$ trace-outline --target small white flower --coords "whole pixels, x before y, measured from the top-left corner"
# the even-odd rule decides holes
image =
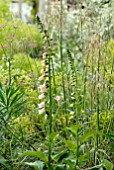
[[[45,104],[45,102],[43,102],[39,104],[38,105],[39,108],[43,108]]]
[[[45,109],[43,108],[37,112],[40,114],[41,114],[45,112]]]
[[[38,78],[39,81],[44,80],[44,75],[43,75]]]
[[[40,95],[39,95],[38,99],[42,99],[46,97],[44,96],[46,95],[42,94]]]
[[[46,66],[44,59],[42,62],[42,66],[45,67],[45,64]]]
[[[60,96],[56,96],[54,99],[57,101],[61,100],[60,99]]]
[[[45,75],[45,71],[43,69],[40,71],[41,75]]]
[[[45,71],[48,72],[48,67],[46,67]]]

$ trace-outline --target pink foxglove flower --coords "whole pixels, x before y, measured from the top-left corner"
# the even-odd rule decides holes
[[[39,87],[41,92],[46,92],[47,89],[45,84],[44,84]]]
[[[7,37],[10,39],[11,39],[15,36],[12,34],[11,34]]]
[[[45,109],[43,108],[37,112],[39,112],[39,114],[41,114],[45,112]]]
[[[9,47],[9,45],[6,45],[1,47],[4,49],[10,48]]]
[[[42,94],[40,95],[39,95],[38,99],[42,99],[46,97],[44,96],[46,95]]]
[[[19,85],[25,85],[25,82],[19,82]]]
[[[40,75],[45,75],[45,71],[42,69],[40,73],[42,74]]]
[[[46,66],[44,59],[42,62],[42,66],[45,67],[45,64]]]
[[[44,76],[43,75],[38,78],[39,81],[44,80]]]
[[[60,99],[60,96],[56,96],[54,99],[57,101],[61,100]]]
[[[38,104],[38,106],[40,109],[44,107],[45,103],[46,102],[41,102],[43,103]]]
[[[46,67],[45,71],[48,72],[48,67]]]
[[[33,43],[28,45],[32,48],[37,48],[38,45],[35,43]]]

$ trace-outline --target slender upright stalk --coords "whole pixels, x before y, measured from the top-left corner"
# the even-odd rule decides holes
[[[11,39],[10,46],[10,57],[8,59],[8,64],[9,62],[8,69],[8,84],[10,88],[11,80],[11,62],[13,54],[12,40]]]
[[[52,144],[50,140],[50,136],[52,133],[52,93],[51,80],[52,82],[51,77],[51,57],[49,53],[48,59],[49,67],[49,71],[48,75],[49,79],[49,153],[48,157],[49,161],[49,165],[48,169],[51,170],[51,158],[52,148]]]
[[[48,170],[51,170],[52,168],[51,163],[52,147],[51,135],[53,131],[53,122],[52,124],[53,120],[52,118],[53,106],[53,98],[52,83],[52,62],[51,53],[52,55],[50,40],[47,30],[45,30],[43,25],[42,22],[41,22],[39,17],[37,15],[37,21],[39,25],[42,32],[44,33],[46,40],[47,49],[48,53],[47,57],[48,65],[48,78],[49,82],[48,86],[49,86],[48,90],[49,94],[48,92],[49,98],[49,134],[48,149]]]
[[[50,40],[48,35],[46,31],[45,37],[46,35],[47,41],[48,55],[48,64],[49,68],[48,72],[49,86],[49,137],[48,152],[48,170],[51,170],[52,169],[51,162],[52,148],[52,146],[51,135],[53,131],[52,126],[53,128],[53,122],[52,124],[53,120],[52,118],[53,110],[53,99],[52,84],[52,63],[51,52],[52,54]]]
[[[65,77],[64,72],[64,65],[63,50],[63,0],[61,0],[60,5],[60,55],[61,63],[62,77],[62,87],[63,91],[64,103],[64,113],[66,114],[67,113],[66,98],[65,82],[65,78],[64,75]],[[68,117],[66,117],[66,126],[68,126]]]
[[[96,117],[97,115],[96,120],[96,149],[98,149],[99,145],[99,133],[98,135],[100,128],[100,120],[99,116],[100,112],[100,67],[101,53],[101,37],[99,32],[99,45],[98,54],[97,69],[97,105],[96,112],[97,110],[96,114],[97,113]],[[95,164],[99,163],[98,162],[98,161],[97,158],[98,160],[97,152],[96,150],[96,157]],[[101,15],[100,17],[100,29],[101,27]]]
[[[54,94],[56,94],[57,93],[56,88],[55,73],[54,64],[54,62],[52,58],[51,57],[52,62],[51,60],[52,64],[52,71],[53,77],[52,75],[53,79],[54,89]]]
[[[49,68],[48,72],[49,86],[49,136],[48,151],[48,170],[51,170],[52,169],[51,162],[52,148],[52,146],[51,135],[53,131],[52,126],[53,128],[53,122],[52,124],[53,120],[52,118],[53,110],[53,99],[52,84],[52,65],[51,50],[51,46],[49,37],[47,33],[47,31],[45,35],[47,39],[48,56],[48,64]]]

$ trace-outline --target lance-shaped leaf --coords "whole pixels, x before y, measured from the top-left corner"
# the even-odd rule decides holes
[[[45,162],[46,164],[47,162],[47,156],[45,156],[45,154],[41,151],[29,151],[22,153],[19,157],[29,156],[38,158]]]

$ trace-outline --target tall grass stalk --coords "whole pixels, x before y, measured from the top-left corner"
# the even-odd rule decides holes
[[[10,45],[10,57],[8,59],[8,64],[9,62],[8,69],[8,78],[9,76],[8,80],[8,84],[10,87],[11,81],[11,76],[12,78],[11,73],[11,62],[13,55],[13,48],[12,47],[13,45],[11,40]]]
[[[96,98],[97,96],[96,101],[97,99],[96,104],[97,104],[96,109],[96,148],[95,163],[97,166],[98,162],[98,152],[99,142],[99,138],[100,124],[100,115],[99,117],[100,111],[100,85],[101,87],[100,82],[100,68],[101,54],[101,40],[100,29],[99,31],[99,36],[98,34],[99,40],[99,45],[98,43],[99,47],[98,52],[97,67],[97,92],[96,96],[97,94]],[[101,14],[100,16],[100,27],[101,29]]]

